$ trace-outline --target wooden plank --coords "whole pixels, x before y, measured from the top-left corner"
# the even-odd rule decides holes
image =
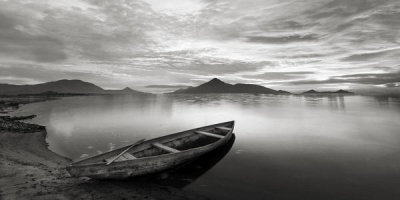
[[[113,161],[111,162],[118,161],[116,162],[120,161],[123,161],[128,160],[128,159],[122,156],[121,156],[117,158],[116,157],[112,157],[104,160],[107,162]]]
[[[113,160],[115,157],[111,157],[111,158],[104,159],[105,162],[107,163]]]
[[[232,129],[233,128],[223,127],[215,127],[218,129],[227,131],[231,131]]]
[[[119,157],[114,161],[118,161],[116,162],[121,161],[125,161],[129,159],[124,158],[126,157],[121,156]]]
[[[141,139],[143,140],[140,140],[130,146],[123,151],[115,157],[113,157],[109,159],[105,159],[107,163],[105,164],[107,165],[111,164],[113,162],[123,155],[124,154],[133,147],[145,141],[145,139]]]
[[[222,139],[220,138],[224,138],[224,136],[212,133],[201,131],[197,131],[194,133],[196,133],[212,137]]]
[[[180,152],[179,150],[166,146],[160,143],[152,143],[152,145],[158,148],[166,151],[171,153],[175,153]]]
[[[135,159],[137,158],[128,152],[126,152],[123,156],[129,160]]]

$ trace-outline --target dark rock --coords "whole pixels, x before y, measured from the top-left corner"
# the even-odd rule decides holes
[[[24,122],[20,122],[16,120],[9,120],[12,118],[8,116],[3,116],[5,117],[0,118],[0,130],[8,131],[13,132],[17,132],[28,133],[41,131],[45,129],[45,127],[39,125],[26,123]]]
[[[23,120],[32,119],[36,117],[36,115],[29,115],[27,116],[17,116],[13,117],[7,116],[0,116],[0,120],[1,119],[5,121],[14,121]]]

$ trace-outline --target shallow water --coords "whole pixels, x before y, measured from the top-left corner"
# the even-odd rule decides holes
[[[70,97],[57,100],[24,105],[15,115],[28,114],[38,114],[34,122],[47,126],[48,136],[47,140],[51,150],[75,160],[90,156],[132,143],[143,138],[147,139],[201,126],[235,119],[236,139],[230,151],[221,159],[195,178],[189,177],[189,184],[185,184],[183,190],[216,199],[351,199],[398,199],[400,192],[398,188],[400,181],[400,99],[356,96],[332,97],[275,96],[235,94],[225,95],[162,95],[155,97],[140,98],[128,96],[104,96]]]

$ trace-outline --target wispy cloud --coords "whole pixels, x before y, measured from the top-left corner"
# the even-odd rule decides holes
[[[288,36],[283,35],[274,37],[270,36],[247,36],[247,41],[251,42],[260,43],[270,43],[275,44],[288,43],[295,42],[310,41],[317,40],[318,38],[318,36],[314,34],[309,34],[307,35],[286,35]]]
[[[145,87],[150,88],[174,88],[172,89],[177,88],[182,88],[191,87],[187,85],[149,85]]]
[[[300,84],[311,85],[315,88],[322,87],[328,83],[334,87],[346,82],[348,87],[363,85],[370,86],[381,84],[395,85],[394,81],[384,81],[387,77],[376,75],[376,82],[366,77],[339,77],[348,74],[389,74],[398,70],[400,13],[400,6],[396,0],[359,0],[355,1],[341,0],[282,1],[278,0],[187,0],[178,4],[176,0],[163,1],[145,0],[78,0],[60,1],[30,0],[12,1],[0,0],[0,81],[14,83],[34,83],[64,78],[78,78],[93,82],[105,88],[113,88],[129,86],[135,88],[150,85],[190,85],[214,76],[237,82],[248,82],[292,90],[300,89]]]
[[[391,87],[399,85],[400,81],[400,72],[394,72],[392,73],[376,73],[356,74],[352,74],[339,76],[335,76],[326,80],[309,80],[293,81],[289,83],[294,84],[299,84],[303,85],[316,84],[328,84],[349,83],[359,84],[376,85],[383,85]]]
[[[307,75],[311,75],[316,73],[308,71],[307,71],[299,71],[295,72],[266,72],[261,74],[249,75],[244,75],[244,77],[261,79],[268,80],[282,80],[301,79],[307,77]]]
[[[10,57],[15,59],[30,60],[41,62],[55,62],[65,60],[67,56],[65,52],[64,46],[63,42],[53,37],[46,35],[39,34],[33,35],[27,30],[19,24],[17,20],[11,18],[4,14],[0,13],[0,52],[4,60]]]

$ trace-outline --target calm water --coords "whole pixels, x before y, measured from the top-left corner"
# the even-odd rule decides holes
[[[34,122],[47,126],[48,136],[47,140],[51,150],[75,160],[90,156],[132,143],[143,138],[147,139],[200,126],[231,120],[236,120],[236,140],[217,158],[205,158],[198,168],[205,168],[194,176],[183,173],[179,178],[188,182],[181,186],[186,192],[193,193],[216,199],[353,199],[398,199],[400,195],[400,124],[400,100],[396,99],[355,96],[341,97],[311,97],[289,96],[247,95],[236,95],[161,96],[145,98],[137,98],[128,96],[110,97],[71,97],[58,100],[25,105],[17,114],[38,114]]]

